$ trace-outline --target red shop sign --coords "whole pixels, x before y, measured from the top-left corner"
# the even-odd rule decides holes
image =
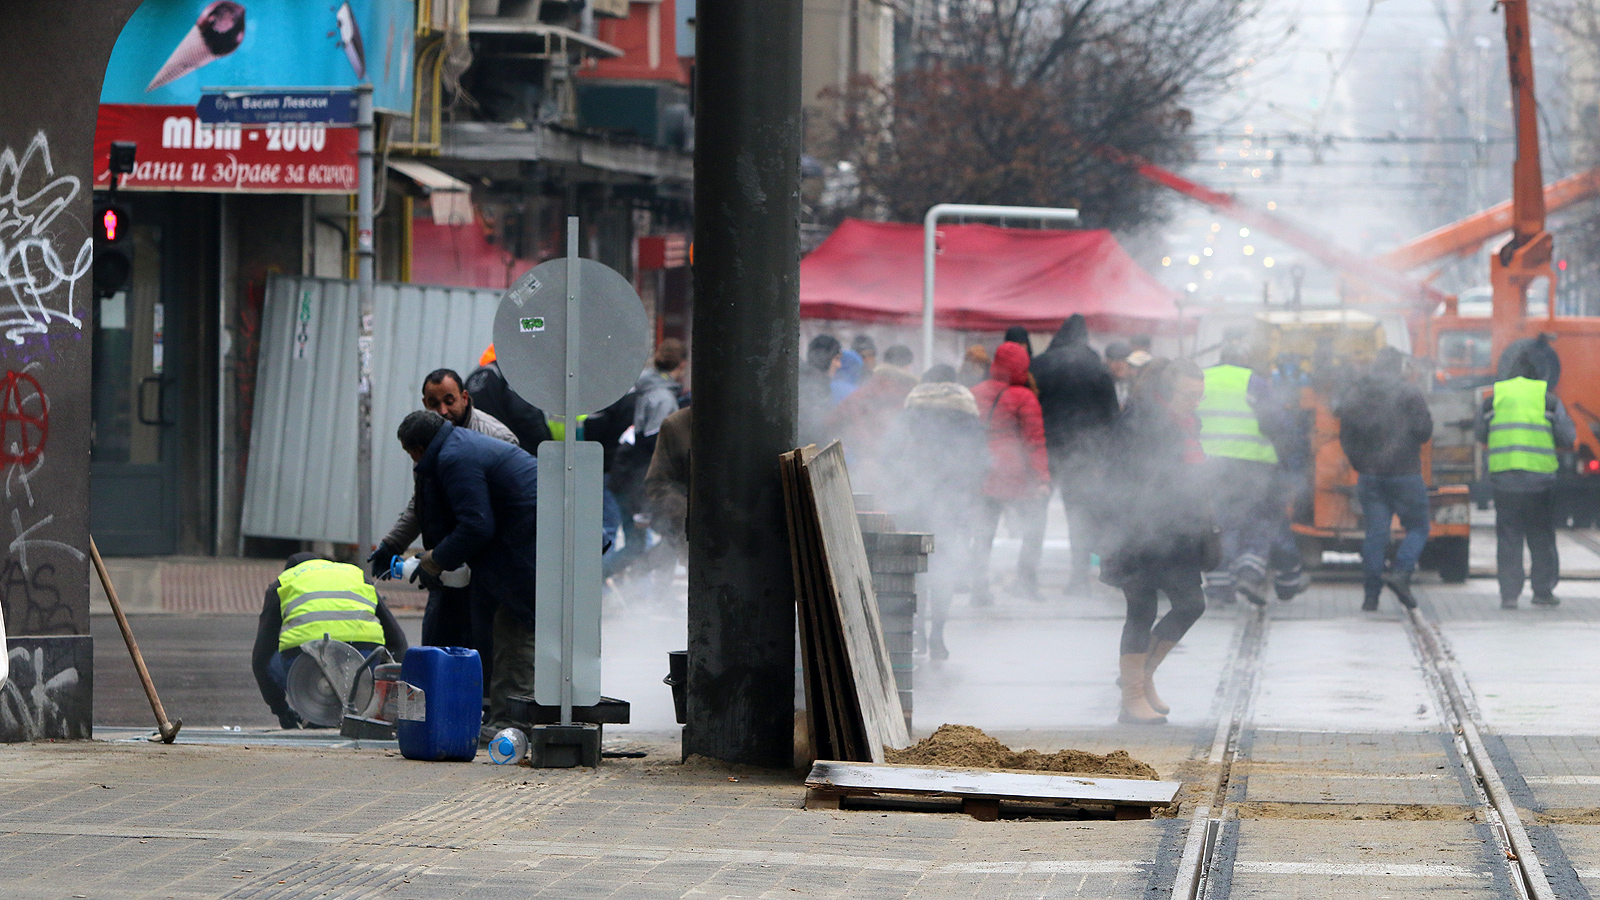
[[[263,125],[206,124],[199,121],[192,107],[101,104],[99,108],[95,143],[95,189],[110,187],[109,150],[112,141],[134,141],[138,145],[134,172],[121,178],[120,189],[224,192],[349,194],[356,192],[357,129],[298,123]]]

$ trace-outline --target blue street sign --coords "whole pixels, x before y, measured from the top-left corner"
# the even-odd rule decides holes
[[[357,120],[357,101],[354,92],[341,90],[297,91],[231,91],[202,94],[196,108],[198,119],[204,123],[260,124],[281,123],[320,123],[336,125],[354,125]]]

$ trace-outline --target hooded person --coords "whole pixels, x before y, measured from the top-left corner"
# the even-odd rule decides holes
[[[1002,514],[1009,515],[1014,527],[1021,532],[1023,552],[1018,559],[1017,586],[1027,595],[1037,599],[1037,576],[1042,538],[1045,522],[1045,507],[1050,491],[1050,474],[1040,402],[1028,385],[1029,361],[1025,349],[1014,343],[1004,342],[997,348],[988,378],[972,390],[981,420],[987,428],[989,465],[983,486],[983,514],[974,543],[972,582],[973,604],[980,607],[992,604],[988,583],[988,571],[992,545]]]
[[[1389,346],[1379,351],[1371,370],[1355,381],[1341,397],[1333,412],[1340,420],[1339,441],[1349,463],[1358,474],[1357,491],[1364,519],[1365,537],[1361,550],[1364,579],[1364,611],[1375,611],[1387,580],[1403,606],[1416,607],[1409,583],[1430,534],[1429,492],[1421,473],[1421,449],[1432,437],[1433,419],[1423,392],[1403,378],[1404,355]],[[1393,521],[1397,515],[1405,531],[1390,573],[1385,572]]]
[[[807,348],[805,362],[800,369],[798,381],[798,396],[799,442],[801,446],[813,444],[820,446],[828,439],[829,417],[834,405],[832,394],[831,379],[839,364],[842,349],[839,341],[831,335],[819,334],[812,339]]]
[[[1516,609],[1524,586],[1523,547],[1527,548],[1532,567],[1527,571],[1535,606],[1550,608],[1560,604],[1553,592],[1559,580],[1559,559],[1554,528],[1554,498],[1560,454],[1572,451],[1576,440],[1576,426],[1552,388],[1558,373],[1541,364],[1537,347],[1549,348],[1542,338],[1536,344],[1523,348],[1509,364],[1502,359],[1502,378],[1484,399],[1475,430],[1476,439],[1485,445],[1496,520],[1497,571],[1502,609]]]
[[[1071,559],[1068,594],[1082,594],[1088,590],[1094,531],[1090,508],[1095,504],[1094,487],[1100,480],[1099,471],[1108,432],[1119,410],[1115,378],[1089,343],[1086,320],[1078,313],[1066,319],[1046,350],[1035,359],[1031,367],[1042,410],[1052,478],[1061,495],[1068,519]]]
[[[973,525],[983,506],[983,484],[988,471],[988,436],[972,393],[956,381],[956,371],[947,364],[930,368],[904,398],[903,405],[884,437],[882,446],[885,465],[876,490],[903,530],[935,534],[935,547],[924,582],[928,605],[922,611],[930,656],[935,659],[949,658],[943,635],[953,593],[968,571]]]

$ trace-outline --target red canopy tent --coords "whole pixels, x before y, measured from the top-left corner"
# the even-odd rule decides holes
[[[1000,331],[1017,324],[1036,332],[1055,330],[1071,313],[1083,313],[1093,331],[1128,333],[1182,331],[1184,327],[1173,293],[1139,267],[1106,230],[1029,230],[972,224],[940,226],[935,287],[935,325],[963,331]],[[800,308],[801,318],[899,324],[919,323],[922,315],[924,234],[922,225],[847,220],[801,263]]]

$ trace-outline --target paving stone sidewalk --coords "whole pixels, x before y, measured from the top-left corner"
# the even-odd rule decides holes
[[[598,770],[552,770],[408,761],[392,750],[91,742],[0,746],[0,892],[9,900],[41,898],[466,898],[470,897],[655,898],[965,898],[1142,897],[1151,886],[1170,883],[1170,850],[1181,838],[1182,820],[1162,819],[1141,822],[1018,820],[982,823],[960,814],[805,810],[798,777],[701,763],[678,764],[675,743],[655,743],[643,760],[607,760]]]

